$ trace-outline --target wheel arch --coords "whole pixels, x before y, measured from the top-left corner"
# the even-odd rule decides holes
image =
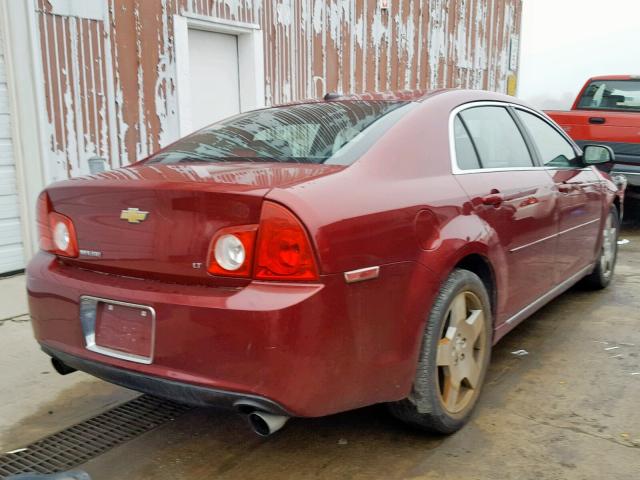
[[[485,256],[479,253],[472,253],[466,255],[457,262],[454,269],[465,269],[477,275],[482,281],[489,295],[494,322],[497,315],[498,295],[495,271],[489,259]]]
[[[423,252],[420,259],[421,263],[435,273],[438,282],[442,285],[453,271],[457,268],[464,268],[479,276],[487,289],[491,303],[491,308],[494,326],[501,321],[501,313],[505,307],[504,302],[507,296],[500,293],[507,290],[509,283],[509,271],[507,267],[507,252],[501,243],[496,231],[481,218],[476,215],[468,215],[455,218],[448,222],[440,232],[440,236],[443,240],[436,249]]]

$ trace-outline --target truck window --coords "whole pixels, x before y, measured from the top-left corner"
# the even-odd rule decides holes
[[[578,109],[597,110],[632,111],[640,112],[640,79],[636,80],[602,80],[592,81],[583,92],[578,104]]]

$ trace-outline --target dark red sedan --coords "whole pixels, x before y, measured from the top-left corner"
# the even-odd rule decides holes
[[[62,374],[81,369],[113,383],[192,404],[232,406],[248,415],[257,433],[268,434],[280,428],[289,416],[321,416],[382,402],[388,403],[392,413],[410,424],[441,432],[454,432],[467,421],[478,398],[494,344],[521,321],[580,280],[601,289],[612,281],[622,198],[608,176],[592,165],[613,160],[608,147],[586,146],[583,153],[550,118],[510,97],[479,91],[450,90],[415,96],[338,98],[247,112],[205,128],[130,167],[53,184],[39,198],[40,252],[28,266],[29,301],[36,338]]]

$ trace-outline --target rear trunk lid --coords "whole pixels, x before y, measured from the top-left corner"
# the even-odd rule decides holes
[[[232,280],[212,278],[207,272],[207,255],[211,239],[218,229],[234,225],[258,224],[263,198],[272,188],[291,185],[336,172],[344,167],[307,164],[227,164],[191,164],[138,166],[66,181],[54,185],[47,190],[54,210],[71,218],[76,229],[80,254],[78,258],[66,261],[88,269],[129,276],[211,284],[234,284]]]

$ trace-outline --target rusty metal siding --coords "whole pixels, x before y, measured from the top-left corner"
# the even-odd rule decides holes
[[[265,103],[269,105],[322,96],[328,91],[353,92],[460,87],[506,91],[511,40],[519,37],[522,0],[391,0],[387,11],[381,11],[379,0],[96,0],[104,3],[104,15],[101,20],[55,14],[49,0],[32,0],[36,9],[41,43],[47,113],[49,121],[49,159],[56,180],[89,172],[87,159],[94,156],[106,157],[114,168],[144,157],[177,137],[179,130],[177,106],[175,51],[172,20],[174,15],[197,16],[259,25],[264,37]]]
[[[100,21],[47,14],[44,1],[39,1],[37,11],[42,51],[42,65],[45,87],[45,100],[49,125],[49,160],[51,169],[57,178],[82,174],[81,162],[90,156],[108,156],[110,149],[108,137],[108,122],[106,80],[107,72],[101,59],[106,45],[104,39],[104,27]]]

